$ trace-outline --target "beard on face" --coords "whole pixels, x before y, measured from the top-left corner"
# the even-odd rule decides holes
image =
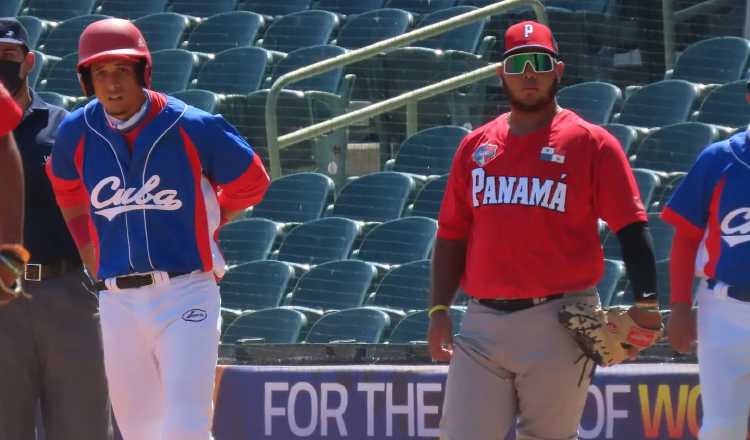
[[[558,90],[560,81],[556,79],[551,86],[547,94],[541,97],[535,102],[529,104],[523,102],[516,96],[514,94],[501,77],[503,89],[509,98],[511,106],[514,109],[525,112],[535,112],[547,107],[550,103],[554,101]]]

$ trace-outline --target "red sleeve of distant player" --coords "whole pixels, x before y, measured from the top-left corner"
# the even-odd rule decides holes
[[[599,217],[607,223],[610,229],[616,232],[629,224],[642,221],[647,221],[648,217],[640,197],[637,184],[628,161],[617,140],[605,130],[599,129],[594,133],[599,142],[594,171],[594,202],[596,211]]]
[[[452,240],[462,240],[467,239],[472,221],[472,209],[468,197],[468,193],[470,189],[470,172],[467,165],[467,157],[470,153],[474,145],[473,137],[469,135],[463,139],[454,156],[439,214],[437,237]]]
[[[4,87],[0,83],[0,136],[4,136],[9,133],[14,129],[15,129],[22,119],[22,111]]]

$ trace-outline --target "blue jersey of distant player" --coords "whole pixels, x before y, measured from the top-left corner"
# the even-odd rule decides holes
[[[678,229],[697,237],[702,235],[702,241],[696,259],[696,272],[698,276],[717,280],[733,286],[750,287],[750,192],[750,148],[747,131],[711,145],[702,152],[690,171],[671,197],[663,214],[664,218]]]

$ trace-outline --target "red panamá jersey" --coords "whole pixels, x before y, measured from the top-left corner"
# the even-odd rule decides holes
[[[561,110],[554,118],[551,124],[525,136],[516,136],[510,133],[507,113],[467,135],[455,154],[440,212],[438,238],[467,241],[466,267],[460,284],[473,297],[514,299],[536,297],[589,288],[595,285],[603,274],[603,253],[599,238],[597,220],[601,217],[614,232],[631,223],[648,220],[629,163],[617,140],[604,129],[585,121],[570,110]]]

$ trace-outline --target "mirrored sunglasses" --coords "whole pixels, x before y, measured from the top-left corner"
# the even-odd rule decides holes
[[[538,73],[543,73],[552,72],[554,69],[554,59],[550,54],[544,53],[520,53],[507,57],[503,62],[503,69],[506,74],[515,75],[523,73],[527,64],[530,64],[532,69]]]

